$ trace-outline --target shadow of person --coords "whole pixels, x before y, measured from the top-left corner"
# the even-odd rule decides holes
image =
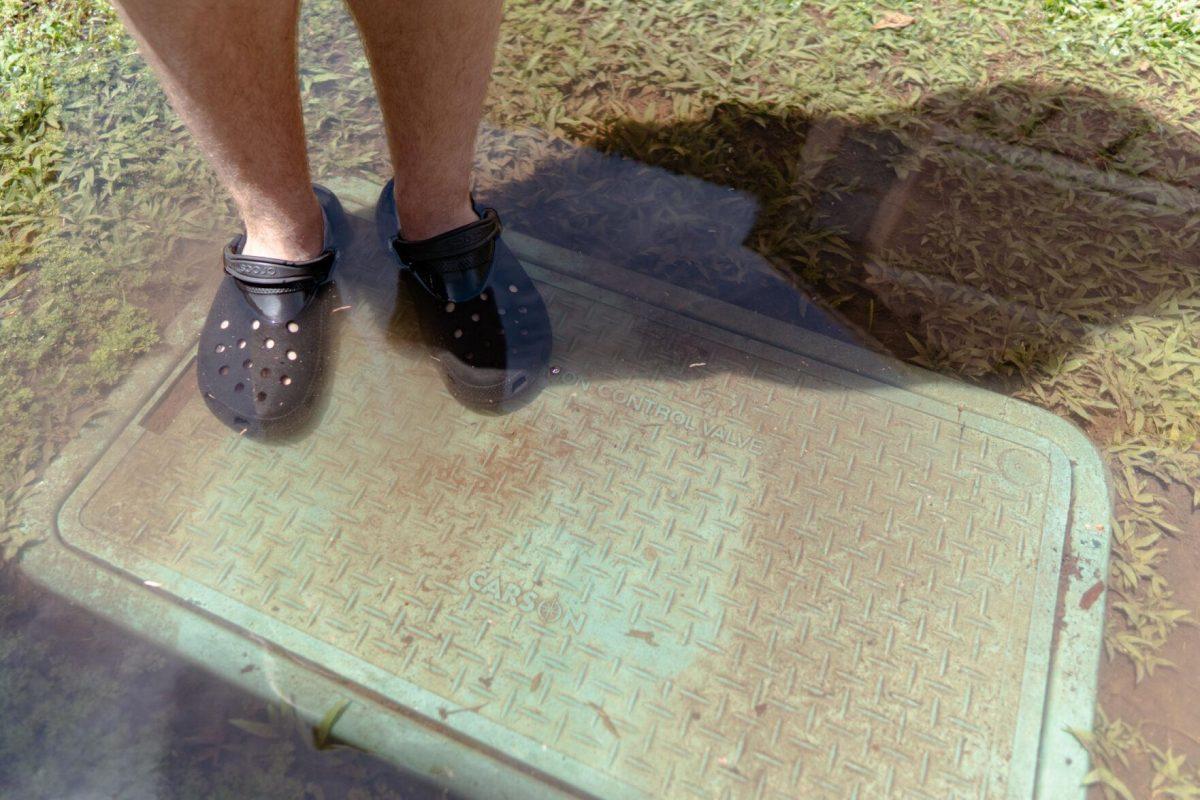
[[[1040,372],[1060,369],[1090,337],[1115,323],[1196,302],[1200,281],[1194,267],[1200,254],[1200,140],[1121,97],[1070,86],[1011,83],[981,91],[959,90],[931,96],[912,109],[865,121],[813,116],[795,108],[720,103],[699,119],[644,122],[619,119],[583,148],[529,133],[486,130],[481,138],[481,197],[500,210],[508,226],[560,246],[780,320],[885,351],[930,368],[1005,389],[1029,381]]]

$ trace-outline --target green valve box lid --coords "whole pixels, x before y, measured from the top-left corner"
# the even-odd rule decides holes
[[[1107,569],[1109,502],[1101,461],[1081,434],[1051,414],[515,233],[507,235],[546,297],[555,331],[553,368],[543,391],[525,406],[505,415],[479,415],[453,402],[404,314],[389,315],[387,270],[343,311],[336,376],[318,428],[291,443],[271,445],[240,437],[210,416],[194,387],[192,352],[206,305],[202,297],[176,321],[168,347],[149,359],[109,399],[110,410],[58,460],[35,500],[44,545],[26,550],[22,564],[37,579],[257,692],[286,698],[315,719],[346,700],[337,735],[472,797],[743,797],[1082,798],[1088,758],[1068,729],[1091,727],[1104,606],[1082,596]],[[374,187],[334,184],[350,208],[369,208]],[[1063,572],[1068,553],[1081,569]]]

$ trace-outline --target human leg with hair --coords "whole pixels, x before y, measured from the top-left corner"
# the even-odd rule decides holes
[[[502,242],[499,218],[494,210],[475,208],[470,194],[471,166],[501,19],[501,0],[346,0],[363,37],[379,97],[394,173],[377,206],[377,223],[381,236],[400,262],[402,277],[420,317],[422,332],[441,363],[450,390],[466,404],[493,407],[524,394],[542,378],[550,355],[550,323],[543,300],[522,266]]]
[[[264,434],[293,429],[309,416],[324,373],[332,285],[328,282],[338,255],[338,227],[345,231],[344,217],[334,195],[311,184],[297,77],[298,0],[116,0],[117,10],[158,77],[173,106],[205,154],[240,213],[246,233],[234,239],[224,251],[225,274],[201,333],[197,362],[197,378],[206,402],[219,418],[242,433]]]

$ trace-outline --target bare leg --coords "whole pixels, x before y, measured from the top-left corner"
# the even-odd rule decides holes
[[[114,0],[124,22],[138,40],[143,54],[156,72],[173,105],[188,126],[237,205],[248,233],[244,253],[296,260],[314,257],[322,248],[323,229],[320,209],[311,188],[297,77],[298,0]]]
[[[482,113],[501,16],[502,0],[346,0],[359,26],[371,65],[384,118],[394,173],[397,212],[405,239],[420,240],[476,220],[469,203],[470,176],[476,135]]]

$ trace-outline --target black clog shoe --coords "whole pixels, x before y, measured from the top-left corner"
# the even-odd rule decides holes
[[[311,419],[321,397],[329,366],[332,326],[331,314],[338,301],[333,275],[342,251],[349,243],[349,225],[338,199],[326,188],[313,185],[324,215],[324,252],[310,261],[288,261],[240,254],[246,236],[235,237],[223,251],[225,273],[200,335],[197,360],[198,386],[209,408],[222,422],[243,435],[272,439],[296,433]]]
[[[400,265],[401,291],[406,291],[416,311],[423,340],[440,363],[447,389],[463,405],[481,410],[503,410],[528,398],[545,379],[553,342],[549,316],[542,297],[517,258],[502,241],[500,220],[495,210],[475,208],[480,220],[420,242],[403,239],[399,229],[391,180],[387,182],[376,205],[376,227],[383,244]]]

